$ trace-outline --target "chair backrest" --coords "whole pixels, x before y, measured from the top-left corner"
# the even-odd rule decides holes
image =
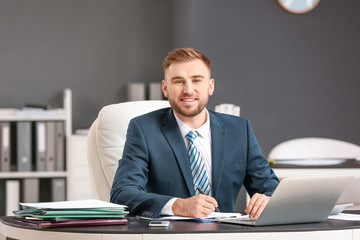
[[[97,118],[93,123],[90,129],[88,137],[88,152],[87,156],[89,165],[90,177],[93,198],[102,200],[109,201],[110,197],[110,192],[116,170],[118,166],[118,162],[121,158],[125,142],[128,125],[131,119],[137,116],[156,110],[167,107],[170,107],[168,101],[162,100],[157,101],[137,101],[114,104],[103,107],[99,113]]]
[[[236,116],[240,116],[240,106],[239,106],[232,104],[227,103],[223,103],[215,106],[215,110],[216,112],[228,114]]]
[[[347,142],[333,139],[323,138],[299,138],[297,139],[289,140],[281,143],[274,147],[270,152],[268,158],[271,159],[295,159],[318,158],[355,158],[360,157],[360,146]]]

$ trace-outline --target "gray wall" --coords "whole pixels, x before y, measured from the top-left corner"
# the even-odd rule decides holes
[[[223,101],[241,105],[241,115],[250,119],[263,151],[266,155],[276,144],[289,139],[301,137],[330,137],[360,144],[360,113],[358,103],[360,103],[360,13],[360,1],[348,0],[323,0],[314,11],[303,15],[295,15],[287,12],[278,5],[277,1],[261,0],[242,1],[234,0],[221,1],[215,0],[189,0],[182,8],[183,13],[175,16],[174,25],[181,36],[174,39],[175,47],[186,45],[198,48],[208,54],[213,60],[213,76],[215,80],[215,95],[211,98],[210,108]],[[179,24],[181,22],[192,23],[186,26]]]
[[[48,103],[55,107],[62,107],[62,89],[67,87],[72,89],[73,95],[73,128],[87,128],[92,123],[101,107],[108,104],[126,101],[126,83],[141,81],[149,82],[161,80],[163,75],[161,63],[163,58],[171,47],[171,34],[170,9],[171,3],[167,0],[154,0],[150,1],[138,0],[100,0],[96,1],[84,0],[0,0],[0,108],[11,107],[21,107],[26,103]]]
[[[216,104],[228,102],[241,105],[241,115],[250,119],[265,156],[279,142],[296,137],[330,137],[360,144],[360,112],[358,108],[360,83],[359,79],[360,37],[360,0],[323,0],[314,11],[303,15],[293,15],[281,9],[276,0],[172,0],[125,0],[121,1],[51,0],[38,0],[26,1],[0,0],[0,107],[21,107],[25,102],[40,103],[49,103],[56,107],[61,105],[61,90],[66,87],[73,89],[73,129],[89,127],[101,107],[111,103],[126,101],[125,87],[127,82],[145,81],[149,82],[163,80],[161,61],[171,48],[190,46],[204,51],[213,61],[213,75],[216,85],[215,95],[211,98],[209,106],[212,110]]]

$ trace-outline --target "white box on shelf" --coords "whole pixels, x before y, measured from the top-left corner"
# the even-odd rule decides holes
[[[90,180],[87,157],[87,135],[72,135],[67,138],[68,146],[68,152],[67,163],[68,169],[67,200],[73,200],[90,199],[92,198]]]

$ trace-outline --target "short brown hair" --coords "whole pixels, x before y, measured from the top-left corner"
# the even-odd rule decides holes
[[[168,53],[168,56],[164,59],[163,64],[163,66],[164,72],[172,63],[177,62],[184,62],[192,60],[198,59],[202,60],[207,67],[211,70],[211,63],[210,59],[203,54],[203,53],[198,50],[191,48],[177,48]]]

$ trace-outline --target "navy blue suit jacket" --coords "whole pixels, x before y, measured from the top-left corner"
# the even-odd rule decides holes
[[[130,213],[145,216],[158,217],[164,205],[173,197],[186,198],[194,195],[194,187],[186,147],[172,109],[164,108],[132,119],[129,124],[125,146],[114,180],[111,192],[111,202],[128,205]],[[248,120],[238,117],[209,111],[211,131],[212,151],[212,192],[219,205],[218,207],[221,212],[233,212],[238,193],[243,183],[251,197],[254,193],[264,193],[270,197],[278,184],[279,180],[269,166],[267,161],[262,154]]]

